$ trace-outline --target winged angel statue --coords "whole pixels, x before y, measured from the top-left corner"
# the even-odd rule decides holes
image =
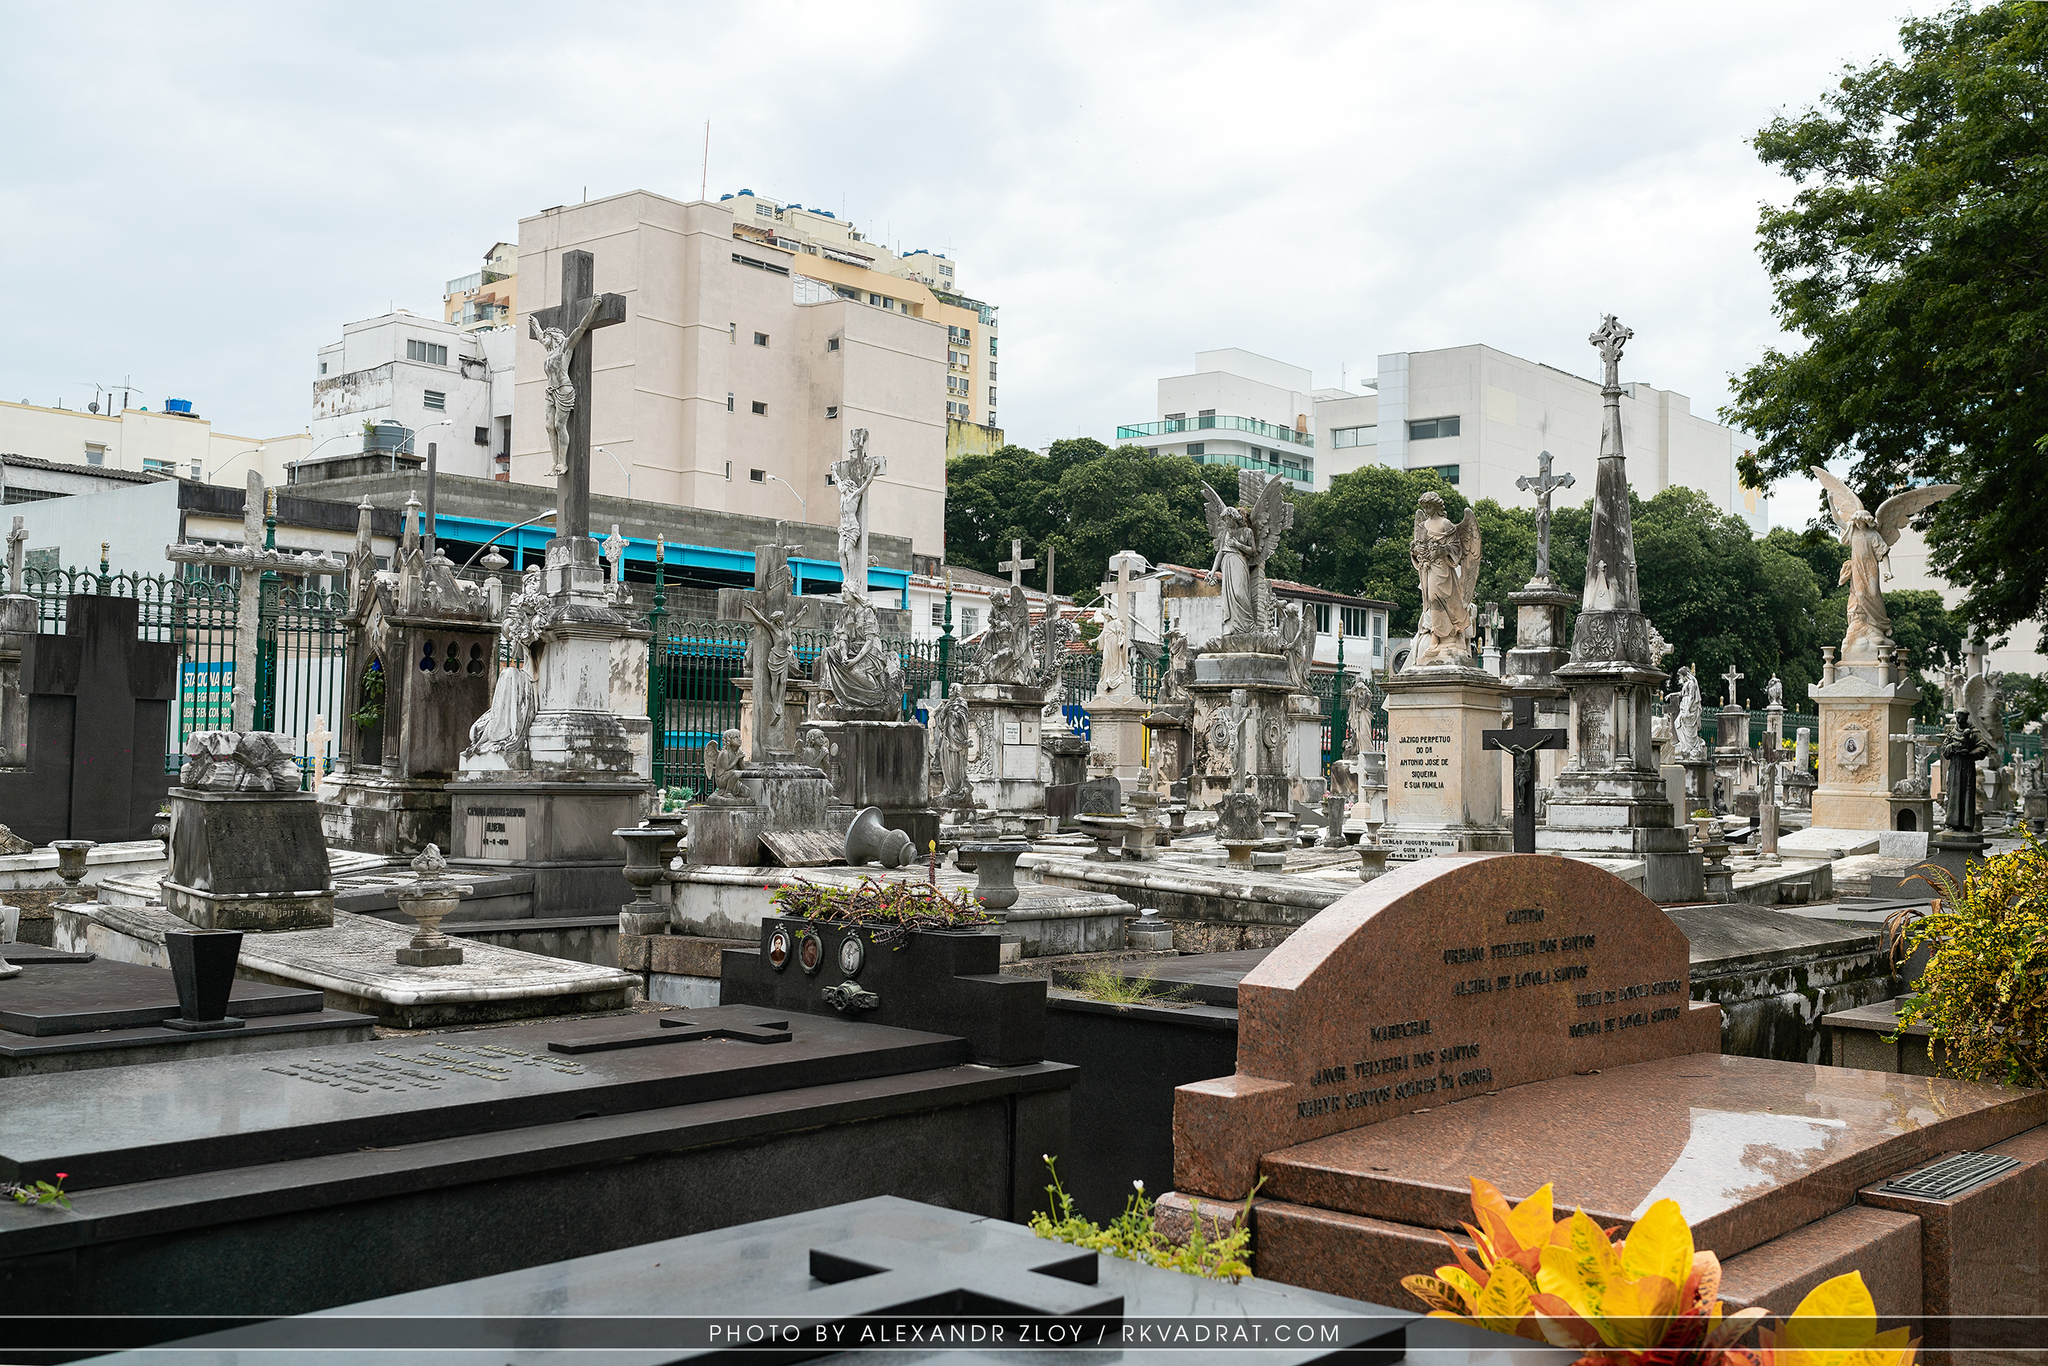
[[[1470,641],[1473,631],[1473,601],[1481,555],[1480,537],[1473,510],[1468,507],[1461,523],[1451,523],[1440,495],[1429,491],[1419,499],[1411,542],[1411,560],[1419,575],[1421,606],[1416,642],[1407,668],[1413,669],[1437,665],[1472,665]]]
[[[1931,485],[1909,488],[1883,501],[1874,516],[1848,486],[1822,466],[1809,469],[1826,490],[1833,519],[1850,555],[1838,581],[1851,585],[1847,606],[1847,626],[1841,656],[1843,660],[1875,660],[1893,647],[1882,592],[1882,579],[1889,576],[1888,555],[1911,516],[1957,492],[1961,485]]]
[[[1240,501],[1238,506],[1226,506],[1212,487],[1203,483],[1208,526],[1217,551],[1209,575],[1221,584],[1225,636],[1271,631],[1275,626],[1270,591],[1266,585],[1265,566],[1292,522],[1293,508],[1287,501],[1283,482],[1247,473],[1240,474]]]

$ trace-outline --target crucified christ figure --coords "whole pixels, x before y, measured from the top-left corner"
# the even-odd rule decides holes
[[[559,477],[567,473],[570,417],[578,401],[570,370],[574,351],[589,331],[601,301],[593,300],[579,323],[568,333],[553,327],[543,328],[536,317],[529,315],[529,335],[544,346],[546,426],[553,462],[550,477]]]

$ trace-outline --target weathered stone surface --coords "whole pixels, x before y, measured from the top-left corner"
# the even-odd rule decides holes
[[[180,787],[171,792],[170,869],[161,887],[165,906],[194,925],[210,929],[276,930],[325,926],[332,923],[333,888],[317,803],[311,793],[195,791]]]

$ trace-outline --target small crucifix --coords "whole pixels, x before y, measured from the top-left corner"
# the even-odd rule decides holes
[[[611,526],[611,533],[600,546],[611,566],[612,573],[609,597],[614,601],[621,601],[623,589],[623,554],[628,543],[621,536],[619,527],[616,523]]]
[[[1725,705],[1730,708],[1740,707],[1736,692],[1736,684],[1747,676],[1738,671],[1732,662],[1722,677],[1727,684],[1727,700]]]
[[[1567,733],[1560,729],[1538,729],[1535,723],[1533,697],[1517,696],[1512,698],[1512,728],[1488,730],[1482,733],[1482,749],[1503,751],[1513,755],[1513,850],[1517,853],[1534,853],[1536,782],[1534,754],[1539,750],[1553,750],[1566,748]]]
[[[589,406],[592,365],[592,330],[626,321],[626,302],[622,294],[594,292],[594,258],[589,251],[573,250],[562,255],[560,303],[529,314],[529,332],[544,348],[546,418],[552,456],[558,465],[556,537],[582,539],[589,535],[591,425]]]
[[[1026,558],[1021,555],[1022,544],[1021,539],[1012,538],[1012,558],[998,565],[998,571],[1011,574],[1012,586],[1022,587],[1023,571],[1036,567],[1037,563],[1036,558]]]
[[[1554,490],[1571,487],[1576,480],[1572,474],[1552,476],[1552,454],[1545,449],[1539,456],[1539,475],[1533,478],[1524,476],[1517,479],[1517,488],[1535,493],[1537,498],[1537,538],[1534,580],[1547,581],[1550,576],[1550,541],[1551,495]]]

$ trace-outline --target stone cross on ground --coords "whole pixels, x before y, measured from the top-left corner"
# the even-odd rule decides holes
[[[1534,580],[1549,580],[1551,497],[1553,490],[1572,487],[1576,479],[1569,473],[1559,476],[1552,476],[1552,454],[1545,449],[1539,456],[1539,474],[1534,477],[1524,476],[1517,479],[1517,488],[1535,493],[1537,497],[1537,538]]]
[[[1482,733],[1482,749],[1503,751],[1513,755],[1513,852],[1534,854],[1535,835],[1536,778],[1534,756],[1537,751],[1566,749],[1567,736],[1565,730],[1537,728],[1534,716],[1534,699],[1525,695],[1511,698],[1513,724],[1511,728],[1487,730]]]
[[[241,733],[254,729],[254,681],[257,669],[263,576],[267,573],[296,577],[344,574],[348,563],[332,556],[307,552],[288,556],[267,545],[265,488],[259,471],[248,471],[245,497],[243,546],[211,546],[180,542],[166,547],[166,559],[176,563],[192,563],[234,568],[239,575],[234,658],[234,683],[231,728]]]
[[[998,571],[1010,573],[1013,586],[1021,587],[1023,571],[1036,567],[1036,558],[1024,558],[1021,553],[1022,543],[1020,539],[1012,538],[1012,558],[998,565]]]
[[[1727,684],[1727,707],[1734,708],[1740,706],[1736,692],[1736,684],[1747,676],[1737,670],[1736,666],[1732,663],[1722,677]]]
[[[1240,794],[1246,792],[1246,747],[1243,734],[1244,722],[1252,716],[1254,709],[1248,705],[1248,689],[1232,689],[1230,706],[1218,708],[1216,714],[1228,725],[1231,742],[1232,770],[1232,794]]]
[[[556,538],[583,538],[589,535],[591,427],[590,410],[592,359],[591,331],[626,321],[626,300],[619,293],[594,294],[594,258],[589,251],[571,250],[562,255],[560,303],[533,311],[528,318],[541,328],[577,335],[565,370],[570,402],[564,472],[557,477]]]

